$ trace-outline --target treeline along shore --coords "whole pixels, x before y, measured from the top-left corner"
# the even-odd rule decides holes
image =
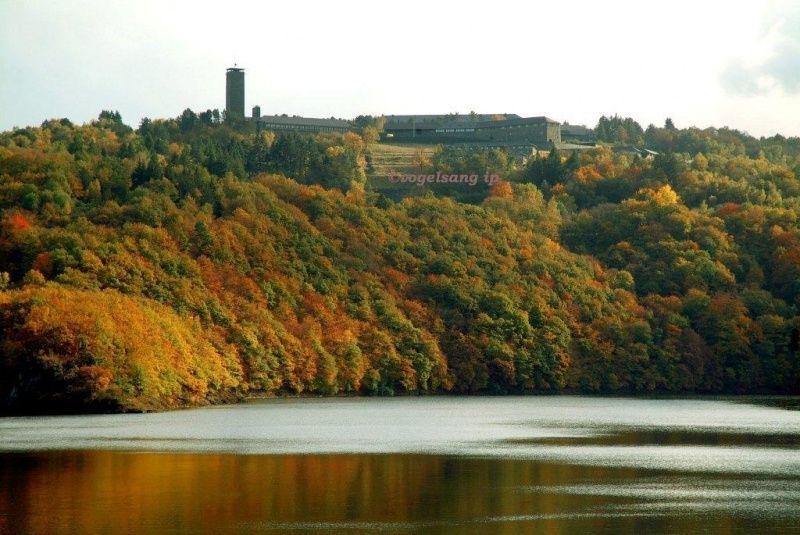
[[[248,124],[227,124],[209,112],[198,115],[188,110],[174,120],[144,120],[134,131],[114,111],[80,127],[64,119],[0,134],[0,413],[164,410],[273,394],[535,393],[568,391],[591,393],[799,393],[798,341],[800,294],[800,139],[777,137],[757,139],[731,129],[640,128],[632,119],[604,118],[597,132],[604,146],[577,154],[554,151],[523,160],[498,149],[438,147],[431,156],[421,154],[414,174],[499,176],[503,180],[468,188],[426,183],[424,193],[393,200],[371,181],[367,161],[377,139],[373,128],[341,134],[304,135],[253,131]],[[613,149],[622,142],[647,146],[655,158]]]

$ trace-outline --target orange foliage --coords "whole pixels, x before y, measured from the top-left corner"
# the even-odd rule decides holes
[[[391,267],[385,267],[383,270],[384,274],[387,276],[388,280],[392,282],[396,287],[402,288],[406,286],[410,280],[410,277],[406,274],[398,270]]]
[[[722,205],[717,209],[717,214],[722,217],[727,217],[737,213],[740,211],[741,207],[738,203],[729,202]]]
[[[19,231],[27,230],[32,225],[25,216],[17,212],[10,216],[9,220],[12,230]]]
[[[598,181],[602,179],[602,175],[598,171],[594,165],[588,165],[586,166],[582,166],[575,171],[575,179],[580,183],[585,184]]]
[[[533,259],[534,253],[534,249],[531,247],[526,245],[520,248],[520,254],[524,259],[529,260]]]
[[[510,183],[506,181],[499,181],[490,188],[489,196],[492,197],[509,199],[513,198],[513,190]]]
[[[38,255],[35,259],[31,268],[38,271],[47,277],[51,276],[53,272],[53,264],[51,256],[49,252],[43,252]]]

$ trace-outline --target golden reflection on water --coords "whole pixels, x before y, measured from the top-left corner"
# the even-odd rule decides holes
[[[46,534],[189,533],[490,533],[507,534],[530,533],[558,534],[591,533],[635,534],[661,532],[684,533],[710,528],[713,533],[746,533],[772,526],[769,519],[758,522],[723,511],[708,511],[699,515],[671,511],[665,515],[629,508],[642,503],[642,498],[548,492],[547,487],[604,483],[621,486],[643,477],[642,470],[578,466],[529,461],[416,455],[262,455],[139,453],[89,451],[0,453],[0,533]]]

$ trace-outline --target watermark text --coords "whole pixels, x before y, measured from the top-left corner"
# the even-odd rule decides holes
[[[393,183],[400,183],[415,184],[418,186],[422,186],[426,184],[443,184],[441,183],[475,186],[481,181],[491,186],[500,181],[499,175],[486,173],[482,177],[477,174],[444,174],[440,171],[434,174],[404,174],[392,173],[388,175],[388,180]]]

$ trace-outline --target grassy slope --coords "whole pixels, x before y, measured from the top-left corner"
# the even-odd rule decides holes
[[[418,195],[423,193],[429,188],[413,185],[389,182],[388,177],[391,173],[410,174],[419,173],[420,169],[417,163],[420,156],[429,158],[434,152],[436,146],[430,145],[400,144],[389,144],[381,143],[372,145],[369,150],[368,187],[372,190],[383,194],[395,200],[408,196]]]

